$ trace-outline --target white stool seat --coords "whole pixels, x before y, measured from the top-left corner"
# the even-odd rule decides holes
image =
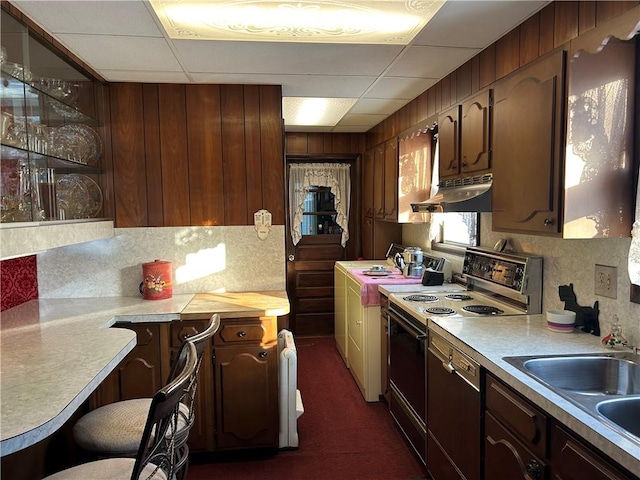
[[[135,462],[135,458],[111,458],[79,465],[57,473],[44,479],[46,480],[130,480],[133,470]],[[141,472],[140,479],[167,480],[164,472],[160,469],[156,469],[155,465],[151,464],[147,464]]]

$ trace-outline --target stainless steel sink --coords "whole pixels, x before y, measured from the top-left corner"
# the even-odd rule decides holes
[[[569,357],[557,357],[537,358],[524,361],[522,366],[533,376],[554,387],[565,390],[586,395],[627,395],[640,394],[640,364],[625,358],[606,356],[573,356]]]
[[[611,422],[612,422],[640,439],[640,397],[628,397],[608,400],[600,402],[596,405],[597,412]]]
[[[504,357],[504,360],[571,402],[602,422],[640,445],[640,356],[630,352],[613,352],[609,354],[580,355],[526,356]]]

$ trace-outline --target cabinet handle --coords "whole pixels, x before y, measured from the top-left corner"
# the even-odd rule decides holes
[[[239,331],[237,334],[237,336],[241,338],[245,336],[246,336],[246,331]]]
[[[532,459],[526,467],[527,478],[529,478],[532,480],[540,480],[542,471],[541,466],[535,459]]]
[[[268,354],[267,352],[263,351],[262,350],[259,354],[259,357],[262,358],[266,358]]]
[[[544,222],[544,226],[552,226],[553,224],[553,220],[549,218],[545,218],[543,224]]]

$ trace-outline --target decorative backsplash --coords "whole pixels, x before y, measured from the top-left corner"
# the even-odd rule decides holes
[[[39,297],[38,296],[37,257],[34,255],[8,260],[0,261],[0,287],[1,297],[0,312]]]
[[[58,298],[124,296],[138,296],[143,264],[157,259],[172,262],[173,276],[173,294],[222,291],[261,291],[286,290],[284,225],[274,225],[265,240],[260,240],[253,226],[183,227],[159,227],[115,229],[115,237],[49,250],[38,255],[38,275],[40,298]]]

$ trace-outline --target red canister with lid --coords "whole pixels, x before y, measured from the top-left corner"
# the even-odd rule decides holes
[[[142,264],[143,272],[143,281],[140,285],[140,291],[144,299],[152,300],[167,299],[172,297],[172,262],[157,259],[152,262]]]

